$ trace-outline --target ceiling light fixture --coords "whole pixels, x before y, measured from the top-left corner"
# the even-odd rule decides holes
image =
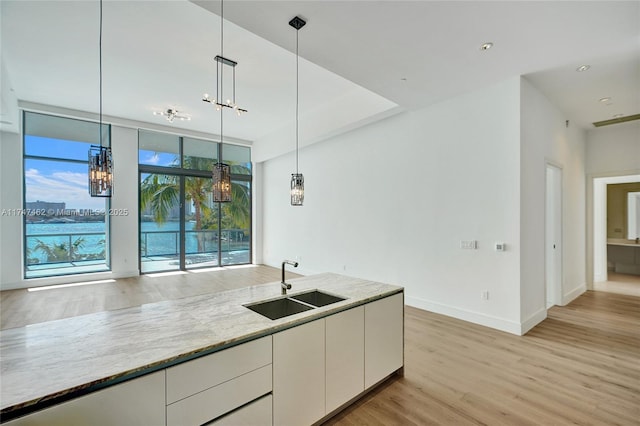
[[[237,110],[238,114],[241,114],[241,110],[235,105],[235,62],[231,61],[234,70],[233,77],[233,104],[229,99],[227,104],[222,104],[213,100],[208,100],[208,95],[204,95],[203,100],[216,105],[216,109],[220,111],[220,142],[218,152],[218,160],[213,169],[212,174],[213,183],[212,187],[213,199],[214,202],[231,202],[231,174],[229,165],[221,162],[223,147],[223,121],[224,107],[233,108]],[[224,33],[223,29],[224,17],[224,0],[221,0],[220,29],[221,29],[220,44],[221,55],[216,56],[217,68],[216,91],[218,100],[223,98],[223,87],[222,82],[223,72],[222,65],[229,65],[224,62]],[[218,221],[220,227],[220,217]]]
[[[99,6],[100,10],[99,18],[100,22],[99,27],[99,121],[99,146],[94,145],[90,146],[88,154],[88,178],[89,193],[91,197],[111,197],[113,190],[113,164],[111,148],[103,146],[103,122],[102,79],[102,37],[103,5],[102,0],[100,0]]]
[[[302,173],[299,173],[298,167],[299,145],[299,57],[298,50],[299,46],[298,39],[299,30],[306,25],[306,21],[296,15],[289,23],[289,25],[296,29],[296,115],[295,119],[296,129],[296,154],[296,173],[291,175],[290,194],[292,206],[302,206],[304,201],[304,177]]]
[[[207,102],[215,106],[217,112],[225,108],[233,109],[237,114],[239,116],[249,111],[243,108],[240,108],[236,103],[236,98],[235,96],[236,90],[235,67],[237,66],[237,62],[224,57],[221,49],[221,54],[216,56],[214,59],[216,62],[216,97],[212,99],[208,93],[203,94],[202,101]],[[224,67],[226,66],[231,67],[232,73],[231,85],[232,97],[225,100],[223,96],[223,85]],[[221,3],[221,21],[223,18],[223,6]],[[221,34],[222,32],[222,22],[221,24]]]
[[[167,118],[165,119],[171,123],[176,119],[183,121],[190,121],[192,117],[188,114],[183,113],[174,108],[169,108],[165,111],[159,111],[161,112],[154,111],[153,113],[154,115],[163,116]]]
[[[492,48],[493,47],[493,43],[491,42],[486,42],[481,45],[480,50],[485,51],[486,51]]]
[[[599,102],[604,103],[609,103],[607,102],[611,101],[611,97],[604,97],[599,99]]]
[[[577,68],[576,69],[577,72],[583,72],[588,70],[592,67],[589,65],[582,65]]]

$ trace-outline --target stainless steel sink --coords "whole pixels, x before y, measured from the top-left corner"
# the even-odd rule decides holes
[[[295,295],[291,295],[290,298],[312,305],[316,307],[320,307],[335,303],[346,299],[344,298],[330,294],[317,290],[312,291],[303,293]]]
[[[289,298],[281,298],[273,300],[246,305],[244,306],[251,310],[268,318],[274,320],[309,310],[314,309],[313,307],[298,302]]]

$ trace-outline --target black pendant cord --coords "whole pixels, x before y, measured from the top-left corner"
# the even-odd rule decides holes
[[[223,135],[223,109],[221,106],[220,111],[220,146],[218,158],[219,165],[222,161]],[[224,0],[221,0],[221,45],[220,49],[221,53],[220,56],[224,59],[224,33],[223,29],[224,15]],[[217,102],[223,103],[223,67],[221,62],[219,62],[220,66],[220,95]]]
[[[103,115],[103,92],[102,61],[102,44],[103,22],[103,2],[104,1],[100,0],[100,13],[99,36],[99,136],[100,146],[102,149],[103,143],[103,131],[102,127]]]
[[[299,44],[298,42],[299,30],[296,30],[296,174],[299,174],[298,165],[298,156],[299,134],[299,117],[298,119],[299,113],[299,59],[298,50]]]

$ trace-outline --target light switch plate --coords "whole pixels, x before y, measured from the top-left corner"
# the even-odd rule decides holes
[[[462,240],[460,243],[461,250],[462,249],[476,249],[478,248],[478,244],[476,240]]]

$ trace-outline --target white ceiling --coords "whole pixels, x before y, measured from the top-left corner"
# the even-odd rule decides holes
[[[237,102],[250,112],[240,118],[225,114],[224,134],[253,142],[263,159],[292,148],[295,95],[295,31],[287,23],[296,14],[309,22],[300,32],[300,132],[302,145],[401,110],[425,107],[450,97],[523,74],[563,111],[577,125],[592,129],[590,122],[610,119],[615,114],[640,114],[640,1],[586,1],[497,1],[256,1],[226,0],[223,55],[237,61]],[[192,116],[191,122],[176,122],[171,126],[211,134],[219,134],[220,114],[200,100],[203,92],[215,92],[215,55],[220,53],[219,1],[108,1],[104,5],[104,110],[106,115],[159,124],[168,123],[151,113],[173,107]],[[6,105],[8,85],[19,100],[93,112],[98,111],[98,1],[25,1],[1,0],[0,4],[2,45],[3,101]],[[481,43],[494,42],[492,50],[480,51]],[[584,63],[592,68],[580,74],[574,70]],[[597,100],[611,96],[608,106]]]

